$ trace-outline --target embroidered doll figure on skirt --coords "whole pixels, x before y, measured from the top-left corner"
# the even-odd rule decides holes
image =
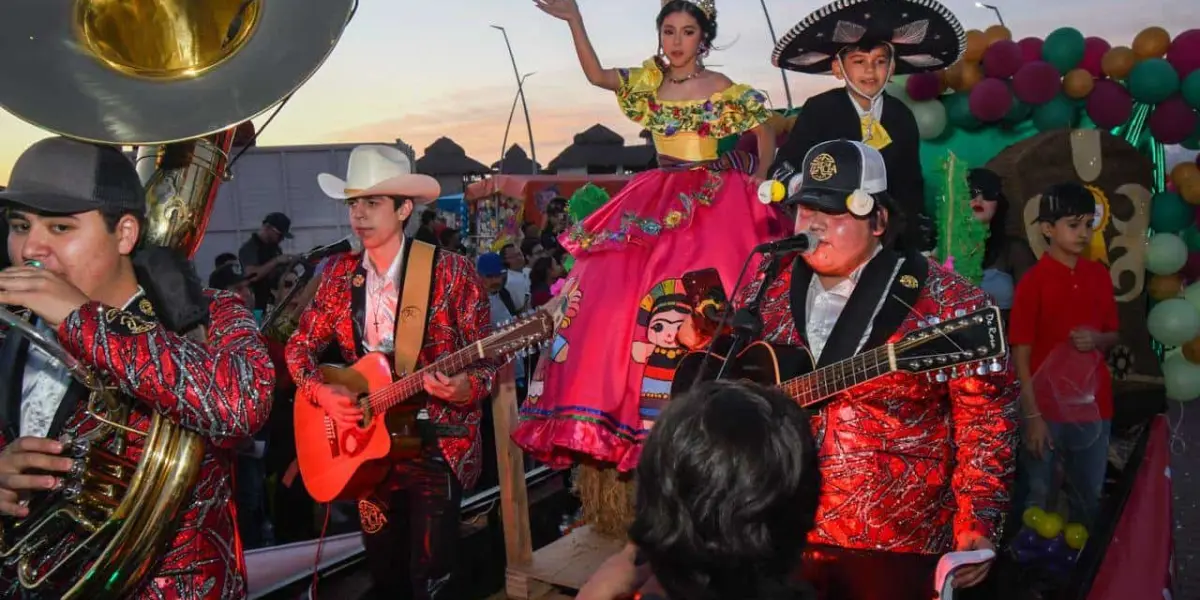
[[[845,83],[845,88],[836,88],[807,99],[786,142],[781,147],[772,169],[773,178],[786,182],[799,176],[799,166],[810,149],[820,143],[837,139],[859,141],[881,152],[888,167],[888,194],[898,201],[908,225],[902,244],[921,250],[931,249],[933,224],[925,210],[925,186],[919,152],[920,136],[915,117],[906,105],[883,90],[892,76],[944,69],[957,61],[965,48],[965,32],[954,14],[934,0],[840,0],[810,13],[776,43],[771,62],[779,68],[815,75],[831,74]]]
[[[689,308],[675,295],[683,273],[712,266],[718,270],[727,294],[755,245],[790,234],[791,224],[775,207],[758,202],[756,189],[774,155],[774,134],[766,124],[770,115],[764,94],[703,67],[703,58],[710,52],[718,28],[713,0],[665,1],[656,19],[661,52],[635,69],[602,68],[590,43],[575,0],[535,0],[544,12],[568,22],[581,64],[590,84],[615,92],[624,115],[653,133],[661,168],[637,175],[610,201],[563,234],[560,240],[575,260],[569,283],[572,316],[536,371],[513,439],[537,460],[566,467],[583,456],[628,470],[636,466],[640,442],[665,398],[662,394],[679,357],[674,334]],[[761,163],[741,151],[717,156],[719,139],[755,131]],[[645,420],[639,410],[645,398],[653,399]]]

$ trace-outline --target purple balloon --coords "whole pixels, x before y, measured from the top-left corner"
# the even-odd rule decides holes
[[[1024,57],[1021,49],[1016,42],[1009,40],[998,40],[986,49],[982,61],[982,66],[986,76],[1001,79],[1011,78],[1024,63]]]
[[[1179,96],[1174,96],[1156,105],[1149,119],[1148,123],[1151,134],[1160,142],[1167,145],[1177,144],[1188,139],[1196,128],[1198,120],[1196,112]]]
[[[1200,29],[1193,29],[1184,32],[1175,37],[1166,55],[1166,59],[1170,62],[1182,79],[1194,71],[1200,70]]]
[[[937,98],[941,92],[941,84],[939,76],[936,73],[928,72],[914,74],[909,76],[906,82],[906,92],[913,101],[919,102],[932,100]]]
[[[1041,59],[1044,42],[1041,38],[1031,37],[1027,37],[1017,42],[1022,54],[1023,63],[1028,63],[1042,60]]]
[[[1057,96],[1061,87],[1061,77],[1057,69],[1053,65],[1041,60],[1025,64],[1017,72],[1013,80],[1013,91],[1017,98],[1031,105],[1039,105],[1047,103]]]
[[[1123,124],[1131,117],[1133,108],[1133,98],[1125,87],[1112,80],[1096,80],[1093,90],[1087,99],[1086,109],[1089,116],[1098,126],[1107,130]]]
[[[995,78],[987,78],[975,85],[970,92],[969,101],[969,107],[973,115],[982,122],[994,122],[1002,119],[1012,107],[1013,99],[1005,82]]]

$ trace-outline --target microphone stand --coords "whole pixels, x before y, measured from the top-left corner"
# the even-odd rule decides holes
[[[766,256],[767,263],[760,286],[748,303],[733,314],[731,326],[733,330],[730,346],[726,354],[726,358],[717,374],[715,379],[721,379],[724,375],[728,366],[732,359],[754,340],[760,338],[764,326],[761,316],[761,305],[767,290],[779,273],[782,253],[773,252]]]

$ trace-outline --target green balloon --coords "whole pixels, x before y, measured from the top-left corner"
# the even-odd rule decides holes
[[[974,130],[979,128],[983,125],[970,111],[968,94],[964,93],[954,93],[942,97],[946,110],[948,121],[957,128],[968,130]]]
[[[1042,56],[1043,60],[1054,66],[1060,73],[1064,75],[1076,67],[1084,57],[1085,51],[1085,39],[1082,33],[1076,29],[1069,27],[1063,27],[1054,31],[1045,39],[1042,50]]]
[[[1150,238],[1146,246],[1145,265],[1147,271],[1157,275],[1168,275],[1176,273],[1185,266],[1188,254],[1187,244],[1180,237],[1170,233],[1157,233]]]
[[[1181,84],[1181,92],[1184,99],[1193,109],[1200,110],[1200,70],[1196,70],[1187,76]]]
[[[1179,236],[1184,242],[1188,251],[1191,252],[1200,251],[1200,230],[1193,224],[1183,229],[1179,234]]]
[[[1180,89],[1180,79],[1173,66],[1166,59],[1155,58],[1145,60],[1135,65],[1128,77],[1127,87],[1135,100],[1149,104],[1157,104],[1169,98]]]
[[[1165,346],[1172,347],[1179,346],[1191,340],[1200,332],[1200,314],[1190,302],[1183,298],[1173,298],[1158,303],[1151,309],[1147,318],[1147,328],[1151,336]]]
[[[1152,197],[1150,215],[1150,227],[1157,233],[1177,233],[1185,229],[1194,222],[1194,210],[1189,204],[1185,202],[1179,194],[1174,192],[1161,192]]]
[[[1033,114],[1033,121],[1038,130],[1044,132],[1073,127],[1076,121],[1077,111],[1075,105],[1067,98],[1061,94],[1052,100],[1034,109]]]
[[[1166,395],[1169,399],[1183,403],[1190,402],[1200,396],[1200,366],[1189,361],[1181,354],[1175,354],[1166,359],[1162,366]]]

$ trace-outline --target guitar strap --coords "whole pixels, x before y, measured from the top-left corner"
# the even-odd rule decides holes
[[[394,367],[398,377],[414,372],[423,343],[433,280],[433,270],[436,246],[412,238],[412,244],[407,261],[401,297],[397,309],[394,351]]]

